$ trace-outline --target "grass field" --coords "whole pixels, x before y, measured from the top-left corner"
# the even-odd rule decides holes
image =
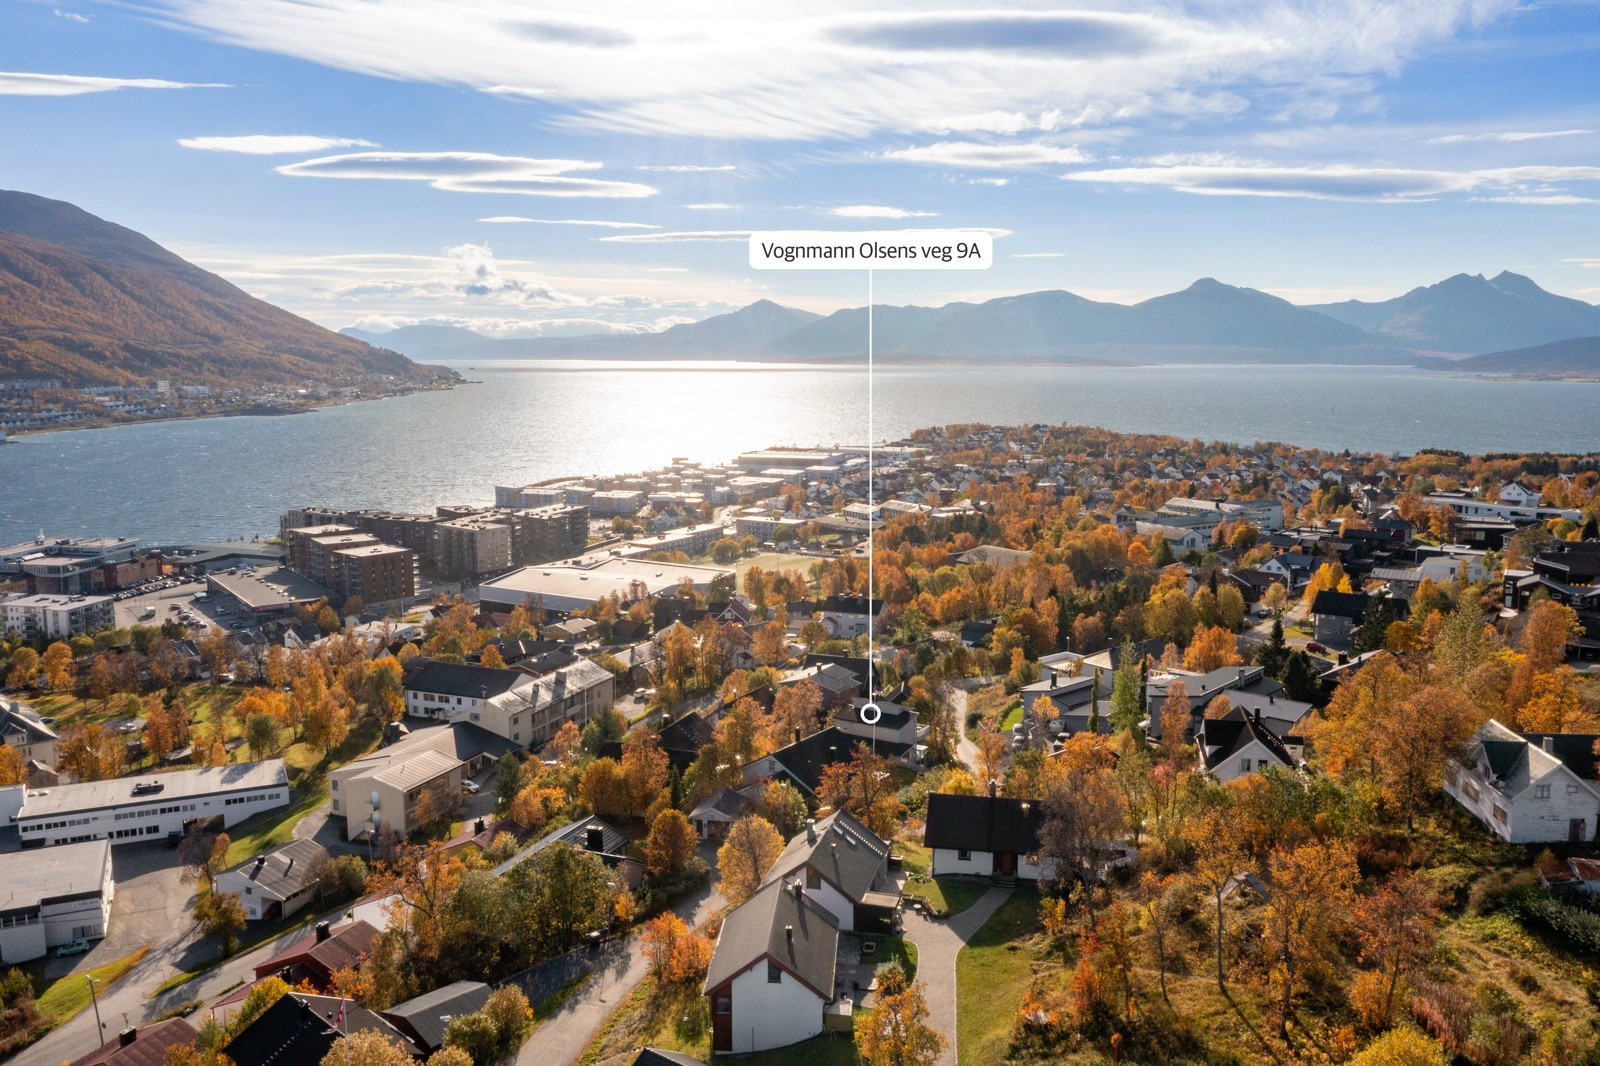
[[[772,552],[763,552],[737,561],[732,567],[741,580],[745,572],[755,566],[767,571],[799,570],[803,575],[809,575],[811,565],[819,560],[814,556]]]
[[[1035,950],[1022,940],[1038,930],[1039,896],[1033,889],[1020,889],[1005,901],[961,951],[956,960],[958,1032],[958,1061],[964,1066],[981,1066],[1003,1062],[1009,1046],[1013,1019],[1034,973]]]
[[[88,978],[92,977],[98,983],[95,994],[102,995],[146,955],[150,947],[145,946],[118,960],[93,968],[85,973],[70,974],[52,983],[37,999],[37,1006],[41,1014],[53,1019],[56,1025],[63,1024],[92,1004]]]
[[[896,851],[903,854],[907,878],[902,890],[905,897],[923,900],[937,917],[946,918],[970,908],[983,895],[987,888],[984,884],[944,878],[932,878],[929,874],[931,855],[927,848],[913,843],[902,842],[896,844]]]
[[[896,937],[876,938],[874,951],[863,956],[863,961],[878,964],[897,962],[909,980],[915,980],[918,962],[918,950],[915,943]]]

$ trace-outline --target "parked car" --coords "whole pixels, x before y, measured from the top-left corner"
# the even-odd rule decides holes
[[[83,938],[77,938],[62,944],[55,950],[55,957],[64,958],[89,952],[89,942]]]
[[[474,781],[470,779],[464,779],[462,783],[462,791],[472,794],[477,794],[480,790],[480,786]]]
[[[1328,649],[1323,645],[1314,641],[1308,641],[1304,648],[1309,652],[1314,653],[1325,653]]]

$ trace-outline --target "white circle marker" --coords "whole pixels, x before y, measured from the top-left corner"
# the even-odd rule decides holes
[[[882,714],[881,708],[874,703],[868,702],[861,707],[859,713],[860,719],[864,724],[871,725],[875,725],[881,720]]]

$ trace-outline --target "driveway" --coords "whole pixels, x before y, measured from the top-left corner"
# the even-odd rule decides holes
[[[550,1066],[575,1062],[596,1032],[646,975],[648,967],[643,951],[642,934],[636,933],[609,946],[601,956],[598,967],[578,991],[550,1018],[539,1027],[535,1034],[522,1048],[516,1060],[518,1066]],[[709,842],[701,845],[700,855],[711,866],[712,872],[709,884],[672,909],[692,927],[697,928],[725,906],[726,902],[716,891],[715,844]]]
[[[1012,893],[1011,888],[993,887],[968,909],[945,921],[932,920],[916,912],[908,912],[904,919],[904,938],[916,944],[918,949],[917,977],[925,986],[930,1025],[946,1037],[947,1044],[938,1061],[941,1066],[955,1066],[957,1059],[957,1001],[956,960],[960,950]]]

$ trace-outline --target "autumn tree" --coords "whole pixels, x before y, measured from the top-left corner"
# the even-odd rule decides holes
[[[1107,739],[1097,734],[1081,733],[1068,738],[1053,761],[1044,798],[1044,817],[1040,832],[1040,857],[1054,866],[1054,878],[1060,882],[1077,881],[1081,887],[1085,911],[1092,927],[1095,922],[1092,893],[1106,859],[1105,846],[1121,836],[1126,816],[1126,802],[1114,770],[1114,758]]]
[[[1327,962],[1336,954],[1338,937],[1349,918],[1359,876],[1353,845],[1342,841],[1312,841],[1292,847],[1275,848],[1268,865],[1272,893],[1264,909],[1263,947],[1279,999],[1278,1019],[1280,1036],[1287,1040],[1287,1022],[1306,970]]]
[[[855,1027],[856,1045],[866,1066],[935,1066],[947,1044],[946,1037],[925,1023],[929,1015],[922,982],[915,982],[893,991],[880,991],[876,1004]]]
[[[1216,979],[1219,990],[1226,994],[1226,974],[1224,956],[1225,925],[1224,896],[1247,856],[1232,814],[1224,805],[1213,805],[1189,822],[1187,836],[1195,852],[1195,872],[1197,879],[1211,895],[1215,908],[1214,942]]]
[[[221,941],[220,956],[224,958],[231,956],[236,949],[238,933],[246,926],[246,915],[239,892],[217,892],[213,890],[201,893],[197,896],[193,908],[194,916],[203,935],[217,938]]]
[[[126,748],[122,737],[96,724],[78,724],[68,728],[61,736],[58,748],[57,763],[58,767],[72,774],[82,783],[109,779],[122,775],[126,761]]]
[[[660,812],[653,822],[644,845],[646,868],[651,875],[668,880],[677,875],[694,855],[697,845],[697,836],[688,818],[679,811],[668,808]]]
[[[24,784],[27,776],[27,767],[19,749],[11,744],[0,743],[0,787]]]
[[[630,734],[623,743],[620,770],[627,787],[631,815],[642,815],[661,791],[667,786],[670,775],[669,757],[661,750],[658,736],[653,729],[641,728]]]
[[[1184,680],[1180,677],[1176,677],[1168,683],[1167,694],[1161,708],[1159,719],[1161,731],[1160,741],[1167,758],[1173,760],[1182,758],[1188,751],[1188,734],[1191,724],[1192,714],[1190,700]]]
[[[18,688],[28,687],[32,685],[41,668],[39,655],[32,647],[22,646],[13,652],[10,660],[9,669],[4,679],[7,686]]]
[[[773,748],[784,747],[798,739],[812,735],[823,727],[823,695],[820,687],[808,679],[784,685],[777,692],[765,731]]]
[[[1567,647],[1570,641],[1584,632],[1576,611],[1569,607],[1549,599],[1539,599],[1527,612],[1518,647],[1535,673],[1553,670],[1565,661]]]
[[[695,987],[703,980],[711,958],[713,946],[708,938],[691,930],[681,918],[669,911],[650,920],[646,925],[642,940],[649,973],[659,986]]]
[[[375,1029],[362,1029],[338,1037],[320,1061],[320,1066],[416,1066],[416,1060],[398,1043]]]
[[[1379,1016],[1386,1023],[1395,1016],[1396,996],[1406,976],[1426,961],[1432,953],[1437,937],[1438,906],[1434,889],[1423,876],[1409,871],[1400,871],[1393,874],[1371,895],[1362,900],[1356,910],[1356,928],[1361,944],[1361,958],[1375,969],[1381,995]]]
[[[39,665],[44,677],[46,686],[56,691],[64,690],[72,686],[74,661],[72,650],[68,644],[56,640],[46,648]]]
[[[504,669],[506,664],[499,650],[492,642],[482,648],[479,654],[479,664],[485,668]]]
[[[1350,1060],[1350,1066],[1446,1066],[1451,1058],[1439,1042],[1416,1029],[1402,1028],[1383,1034]]]
[[[771,823],[782,837],[791,837],[802,829],[808,816],[808,810],[804,798],[796,787],[787,780],[775,779],[764,785],[757,802],[756,813]]]
[[[208,833],[195,825],[181,842],[178,857],[187,878],[208,888],[214,884],[215,876],[227,868],[227,854],[231,844],[231,837],[225,832],[214,834]]]
[[[751,653],[758,661],[768,665],[774,665],[784,660],[787,656],[785,628],[779,621],[772,621],[755,629],[752,634]]]
[[[609,757],[596,759],[590,763],[581,776],[578,788],[578,797],[591,811],[603,817],[623,819],[629,815],[633,800],[632,790],[619,764]]]
[[[865,743],[858,743],[848,761],[828,765],[823,770],[817,794],[829,805],[849,812],[876,834],[886,839],[892,838],[905,809],[898,799],[898,787],[892,771],[893,763],[886,756],[874,755]]]
[[[1207,673],[1224,667],[1242,665],[1243,659],[1238,650],[1237,639],[1230,630],[1218,624],[1207,628],[1197,627],[1192,640],[1185,652],[1183,664],[1186,669],[1200,673]]]
[[[760,885],[769,869],[783,851],[784,841],[773,826],[758,815],[747,815],[732,824],[718,853],[718,867],[721,878],[717,888],[731,906],[738,906],[750,897]]]

